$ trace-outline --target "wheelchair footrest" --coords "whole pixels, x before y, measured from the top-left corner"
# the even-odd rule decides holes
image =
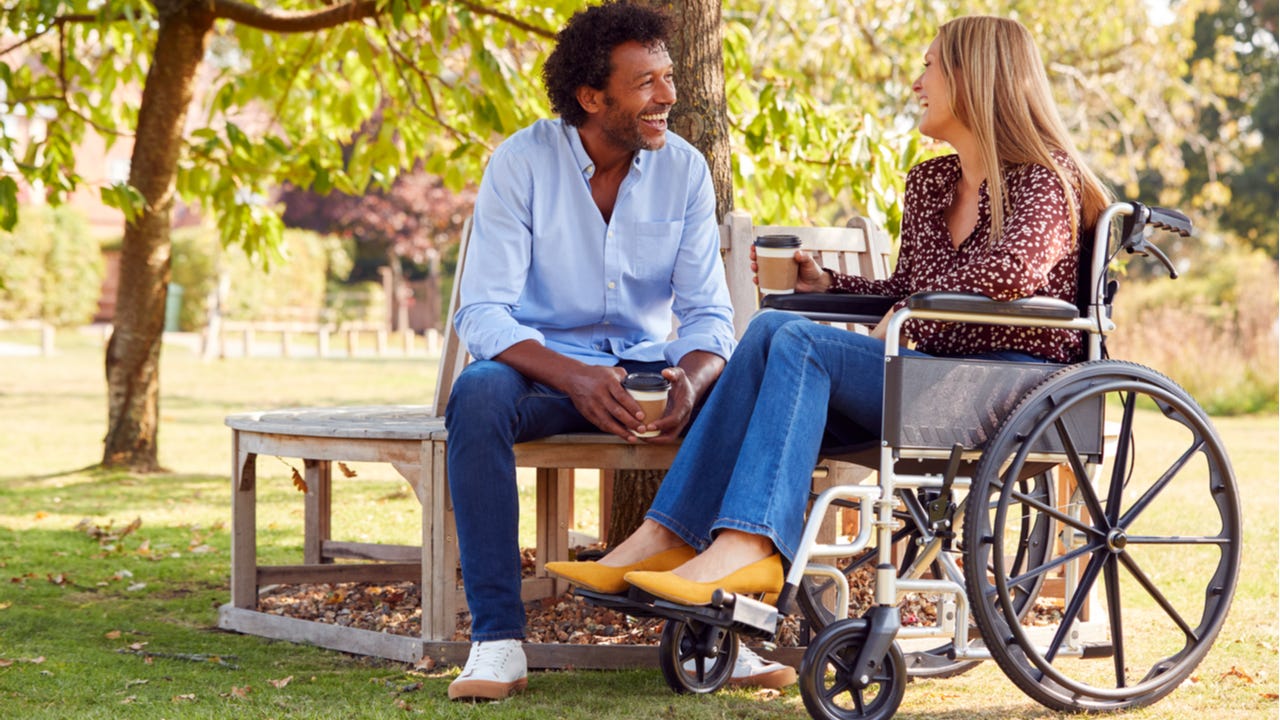
[[[771,639],[776,635],[782,616],[775,607],[746,596],[716,595],[719,602],[709,606],[687,606],[661,600],[633,588],[628,595],[608,595],[582,589],[574,590],[575,594],[590,603],[619,611],[638,618],[660,618],[679,621],[695,621],[718,627],[726,628],[743,635],[767,639]]]

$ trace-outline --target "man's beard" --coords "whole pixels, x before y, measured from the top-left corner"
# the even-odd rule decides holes
[[[665,144],[665,132],[656,139],[649,139],[644,136],[641,129],[642,122],[638,116],[629,116],[617,109],[616,101],[606,94],[605,99],[606,111],[602,126],[602,130],[605,136],[612,144],[629,152],[635,152],[641,150],[660,150]]]

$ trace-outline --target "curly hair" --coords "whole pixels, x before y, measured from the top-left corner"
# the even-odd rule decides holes
[[[545,63],[542,74],[552,108],[568,125],[579,126],[587,119],[587,114],[577,100],[577,89],[585,85],[597,89],[605,88],[611,73],[611,55],[614,48],[623,43],[633,41],[649,46],[656,43],[665,43],[671,33],[671,21],[666,14],[654,8],[632,4],[624,0],[609,0],[601,5],[590,7],[575,14],[558,34],[556,46]]]

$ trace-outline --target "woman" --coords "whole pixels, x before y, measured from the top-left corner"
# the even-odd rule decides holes
[[[633,585],[663,599],[687,605],[707,604],[716,588],[739,593],[777,592],[802,534],[810,477],[829,415],[876,438],[881,424],[886,317],[870,335],[859,335],[779,312],[763,312],[755,317],[692,428],[641,527],[598,562],[550,563],[547,569],[581,587],[616,594]],[[920,132],[950,145],[956,153],[919,163],[907,175],[899,262],[889,280],[877,281],[825,271],[800,251],[797,291],[875,294],[902,297],[925,291],[974,292],[1002,301],[1037,295],[1075,301],[1079,236],[1090,230],[1109,201],[1108,193],[1077,153],[1055,108],[1040,56],[1027,30],[1015,21],[996,17],[964,17],[944,24],[925,54],[923,72],[912,86],[922,109]],[[1072,361],[1081,348],[1077,333],[1063,330],[911,321],[905,331],[916,347],[903,353],[1024,361]]]

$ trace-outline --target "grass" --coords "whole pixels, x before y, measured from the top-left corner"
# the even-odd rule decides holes
[[[0,359],[0,560],[0,705],[6,718],[401,718],[805,718],[800,695],[793,687],[779,696],[742,690],[701,697],[677,696],[667,689],[657,670],[535,672],[528,693],[499,705],[452,704],[443,698],[455,668],[419,672],[401,664],[217,631],[216,607],[229,599],[229,433],[222,421],[229,412],[293,405],[430,402],[435,363],[421,359],[339,360],[260,358],[204,362],[183,345],[168,346],[163,355],[161,461],[170,471],[145,477],[94,469],[106,425],[100,336],[61,333],[55,357],[9,356]],[[1274,718],[1277,711],[1277,545],[1280,540],[1276,416],[1219,419],[1246,502],[1245,566],[1231,616],[1216,645],[1191,682],[1154,706],[1118,716],[1125,718]],[[1020,693],[991,663],[958,678],[910,684],[899,718],[1057,718]],[[416,501],[390,469],[356,465],[359,481],[346,484],[334,527],[347,538],[413,542],[418,537]],[[264,563],[293,561],[301,555],[301,501],[289,482],[287,461],[259,461],[259,551]],[[33,334],[3,332],[0,343],[35,344]]]

